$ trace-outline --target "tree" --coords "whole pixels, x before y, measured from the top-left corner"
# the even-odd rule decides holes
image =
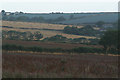
[[[43,38],[43,35],[38,31],[34,33],[35,36],[37,40],[41,40],[39,39]]]
[[[119,36],[118,35],[118,30],[109,30],[111,31],[106,31],[102,37],[101,38],[99,44],[103,46],[104,46],[104,48],[106,51],[106,53],[113,48],[117,50],[118,48],[118,40]]]
[[[3,13],[5,13],[5,10],[0,11]]]
[[[25,14],[22,12],[20,12],[20,14]]]
[[[5,15],[5,10],[3,10],[1,11],[2,15]]]

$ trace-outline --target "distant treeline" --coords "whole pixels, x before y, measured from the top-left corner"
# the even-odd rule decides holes
[[[27,51],[40,52],[52,52],[50,53],[57,52],[70,53],[74,53],[72,54],[77,53],[105,53],[105,50],[101,48],[97,48],[87,47],[81,47],[70,49],[54,48],[49,48],[35,47],[25,47],[16,45],[12,45],[6,44],[7,45],[3,45],[2,48],[3,50],[12,51]],[[119,53],[114,49],[109,51],[108,52],[108,53],[117,54]]]
[[[59,17],[55,19],[46,19],[43,17],[42,16],[38,17],[33,17],[31,18],[26,16],[22,16],[16,17],[12,16],[8,17],[10,16],[4,16],[3,15],[2,20],[13,21],[18,21],[31,22],[40,22],[44,23],[42,22],[47,23],[52,23],[61,21],[65,21],[66,19],[62,16]]]

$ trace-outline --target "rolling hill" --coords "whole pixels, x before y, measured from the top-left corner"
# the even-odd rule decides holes
[[[17,17],[15,18],[22,16],[29,17],[30,18],[41,17],[46,20],[48,20],[45,22],[53,20],[51,23],[58,24],[81,24],[88,23],[86,24],[91,23],[95,23],[99,21],[103,21],[107,23],[113,23],[117,21],[118,17],[118,13],[116,12],[112,13],[114,12],[108,12],[104,13],[106,12],[102,12],[100,13],[58,13],[60,14],[55,13],[57,14],[53,13],[55,14],[49,13],[40,13],[42,14],[38,13],[27,13],[15,15],[11,15],[7,16],[8,18],[11,17]],[[58,20],[59,21],[55,20],[61,17],[65,19],[65,20],[60,21]]]

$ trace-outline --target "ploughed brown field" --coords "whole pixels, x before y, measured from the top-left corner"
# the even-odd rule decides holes
[[[98,45],[89,45],[77,44],[73,43],[75,44],[69,43],[59,43],[51,42],[47,42],[33,41],[21,41],[17,40],[19,41],[15,40],[2,40],[3,45],[6,44],[10,44],[19,45],[27,47],[33,47],[34,46],[46,48],[57,48],[70,49],[80,47],[89,47],[102,48],[102,46]]]
[[[3,51],[3,77],[6,78],[25,78],[25,77],[30,78],[51,78],[55,77],[60,78],[100,78],[109,78],[118,77],[118,56],[98,55],[90,54],[76,54],[72,55],[68,54],[33,54],[27,53],[29,54],[21,53],[14,53],[10,52],[8,53],[7,51]]]

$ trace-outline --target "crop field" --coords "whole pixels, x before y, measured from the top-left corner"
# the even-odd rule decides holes
[[[76,54],[72,55],[64,54],[41,54],[19,53],[12,53],[4,51],[3,52],[3,78],[56,78],[93,78],[117,78],[118,76],[118,56],[99,55],[87,54]]]
[[[17,28],[32,28],[45,29],[53,29],[60,30],[64,29],[64,27],[68,26],[66,25],[52,24],[42,23],[38,23],[28,22],[24,22],[10,21],[2,21],[2,25],[5,26],[11,26]],[[80,28],[84,26],[76,26]],[[68,25],[71,26],[72,28],[72,25]]]

